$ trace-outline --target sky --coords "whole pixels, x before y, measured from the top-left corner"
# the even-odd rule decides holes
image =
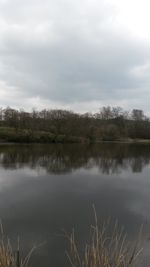
[[[97,112],[101,106],[120,106],[127,110],[134,108],[143,109],[145,112],[150,114],[150,107],[149,103],[150,93],[150,17],[149,13],[150,7],[150,0],[45,0],[0,0],[0,106],[4,107],[9,106],[15,108],[29,110],[33,108],[41,109],[46,108],[57,108],[70,109],[79,112]]]

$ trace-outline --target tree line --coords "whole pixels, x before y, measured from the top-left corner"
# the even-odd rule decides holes
[[[89,112],[82,114],[68,110],[56,109],[44,109],[40,111],[34,109],[30,112],[14,109],[9,107],[5,108],[0,108],[0,141],[17,142],[24,142],[59,143],[68,142],[72,143],[81,142],[113,141],[131,139],[150,139],[150,118],[146,116],[142,110],[138,109],[134,109],[131,111],[127,111],[120,107],[103,106],[97,113],[89,113]]]

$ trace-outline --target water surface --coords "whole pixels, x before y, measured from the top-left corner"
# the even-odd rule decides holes
[[[35,255],[32,260],[32,266],[40,267],[43,266],[62,267],[69,266],[65,252],[67,244],[62,235],[62,228],[69,233],[74,226],[78,240],[84,240],[87,236],[88,230],[91,224],[94,221],[93,216],[92,204],[95,205],[99,221],[107,220],[109,216],[113,220],[117,219],[120,225],[123,225],[128,234],[129,239],[135,239],[141,224],[144,224],[144,262],[142,266],[146,267],[150,266],[150,242],[147,237],[150,237],[150,146],[146,144],[118,144],[107,143],[96,145],[0,145],[0,216],[2,219],[5,230],[14,243],[18,235],[25,250],[30,248],[35,244],[47,243],[37,250]]]

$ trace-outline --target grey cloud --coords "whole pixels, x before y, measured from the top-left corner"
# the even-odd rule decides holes
[[[28,1],[24,1],[14,0],[12,6],[12,1],[0,2],[0,23],[5,22],[5,26],[0,38],[0,61],[2,65],[0,69],[0,80],[5,81],[7,85],[18,89],[20,93],[16,93],[20,98],[24,97],[25,101],[38,97],[43,101],[48,100],[54,103],[58,102],[65,106],[75,102],[80,102],[101,101],[110,103],[114,98],[118,101],[122,98],[124,93],[124,99],[129,100],[129,107],[133,103],[131,98],[134,91],[139,92],[139,98],[143,91],[143,79],[139,83],[139,74],[135,75],[138,66],[142,66],[146,64],[150,61],[149,50],[146,45],[138,43],[130,37],[121,32],[117,32],[113,27],[113,20],[114,10],[109,5],[107,6],[95,0],[91,6],[86,4],[86,1],[78,2],[63,0],[41,2],[32,0]],[[147,92],[147,85],[145,85],[144,91]],[[148,77],[147,80],[148,85],[150,81]],[[28,15],[29,20],[25,19]]]

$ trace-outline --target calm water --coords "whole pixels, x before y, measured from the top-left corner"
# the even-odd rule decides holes
[[[64,228],[69,233],[74,226],[78,238],[82,240],[86,237],[90,224],[93,223],[93,215],[92,204],[94,203],[96,208],[98,217],[100,221],[104,220],[110,217],[118,220],[119,224],[124,226],[130,239],[135,239],[140,226],[144,223],[143,239],[145,260],[142,266],[146,267],[150,266],[150,238],[150,146],[145,144],[110,144],[108,143],[99,145],[25,145],[21,146],[15,145],[0,145],[0,216],[2,219],[5,231],[14,242],[19,235],[25,250],[30,248],[35,244],[46,242],[36,253],[32,260],[32,265],[38,267],[69,267],[68,262],[65,255],[66,243],[61,235]]]

